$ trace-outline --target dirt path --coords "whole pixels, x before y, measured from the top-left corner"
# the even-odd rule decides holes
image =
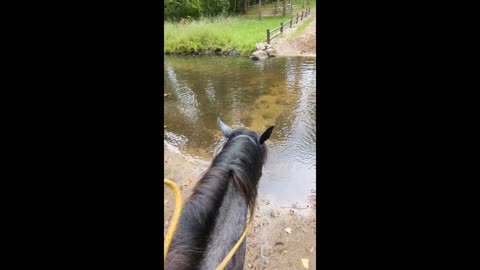
[[[256,205],[254,222],[247,235],[247,247],[245,265],[244,269],[248,270],[252,269],[293,270],[305,269],[302,265],[301,259],[309,259],[309,269],[316,269],[316,259],[315,255],[316,247],[316,218],[314,197],[308,209],[285,208],[274,205],[259,194]],[[164,177],[169,179],[181,186],[183,201],[189,196],[201,173],[208,167],[208,163],[187,161],[177,154],[164,150],[164,164],[165,168]],[[171,190],[167,189],[163,192],[165,197],[164,206],[164,236],[173,213],[174,199]]]
[[[316,57],[316,14],[315,9],[311,9],[311,13],[307,19],[313,18],[313,19],[300,35],[290,39],[291,35],[295,32],[297,28],[300,24],[295,28],[289,29],[285,33],[283,37],[278,37],[278,39],[274,39],[271,44],[277,51],[277,56],[307,56]]]

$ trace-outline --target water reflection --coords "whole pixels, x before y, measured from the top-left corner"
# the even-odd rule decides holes
[[[306,204],[308,197],[315,188],[316,150],[316,114],[316,58],[285,58],[269,59],[264,62],[254,62],[247,58],[211,57],[188,57],[166,56],[164,67],[165,92],[171,95],[165,99],[164,109],[166,126],[163,143],[172,151],[177,151],[185,156],[209,162],[223,140],[216,125],[216,117],[221,116],[224,122],[232,126],[243,126],[261,133],[270,125],[276,126],[269,143],[270,158],[264,169],[264,173],[260,183],[259,192],[277,204],[288,205],[297,201],[299,205]]]

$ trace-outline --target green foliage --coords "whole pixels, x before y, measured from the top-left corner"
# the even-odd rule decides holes
[[[164,0],[164,11],[165,19],[170,20],[179,20],[182,18],[192,17],[193,18],[199,18],[202,13],[202,5],[201,0]]]
[[[178,0],[164,0],[164,11],[165,19],[169,21],[178,21],[184,18],[191,17],[196,19],[202,16],[213,16],[231,13],[234,9],[233,5],[236,3],[238,7],[241,1],[243,4],[245,0]]]
[[[202,6],[204,11],[204,15],[209,16],[215,16],[221,14],[226,14],[230,7],[230,3],[229,0],[205,0],[202,2]]]
[[[208,17],[222,15],[244,14],[246,12],[245,7],[245,3],[248,2],[248,13],[251,14],[252,12],[258,15],[258,0],[164,0],[164,13],[166,21],[179,21],[183,18],[191,17],[197,19],[201,17]],[[274,4],[278,0],[262,0],[262,10],[268,13],[272,8]],[[297,9],[301,8],[301,0],[291,0],[294,5],[296,5]],[[280,7],[281,8],[283,0],[279,0]]]

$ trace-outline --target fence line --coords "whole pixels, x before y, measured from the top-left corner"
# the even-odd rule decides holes
[[[291,29],[293,25],[293,21],[294,17],[293,16],[285,22],[281,22],[279,27],[277,27],[271,30],[269,29],[266,30],[267,40],[267,44],[271,44],[269,43],[275,38],[282,34],[283,34],[284,26],[290,24]],[[301,21],[307,17],[310,13],[311,10],[309,6],[307,9],[301,11],[300,20]],[[298,24],[299,17],[299,13],[297,13],[296,16],[296,23],[294,24]],[[278,30],[280,31],[276,34],[272,36],[272,34]]]

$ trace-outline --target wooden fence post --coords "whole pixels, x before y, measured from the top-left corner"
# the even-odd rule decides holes
[[[283,33],[283,22],[281,22],[280,25],[281,25],[280,30],[281,33]]]
[[[298,24],[299,14],[297,12],[296,20],[296,24]]]
[[[267,29],[267,44],[270,44],[270,31],[271,30]]]
[[[303,21],[304,11],[302,9],[301,17],[301,21]]]
[[[291,17],[290,22],[290,28],[292,28],[293,17]]]

